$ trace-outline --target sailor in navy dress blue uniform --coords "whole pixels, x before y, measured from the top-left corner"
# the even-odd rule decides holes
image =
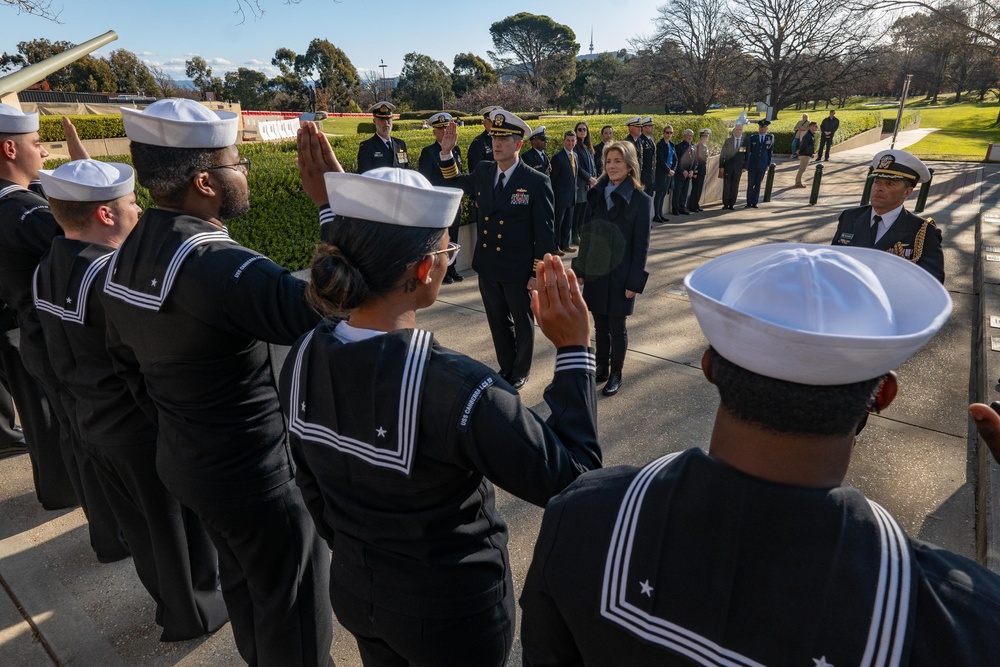
[[[374,104],[369,109],[376,127],[376,134],[360,143],[357,156],[357,173],[363,173],[371,169],[381,167],[410,168],[406,142],[391,136],[393,117],[395,106],[387,102],[382,101]]]
[[[549,139],[545,131],[545,126],[540,126],[532,131],[528,137],[530,148],[522,152],[520,158],[526,164],[531,167],[544,174],[550,174],[551,166],[550,160],[546,151]]]
[[[76,412],[70,416],[77,428],[85,455],[92,457],[98,478],[127,540],[139,579],[156,603],[155,622],[162,626],[161,641],[186,641],[217,630],[229,620],[219,586],[216,551],[196,516],[167,492],[156,471],[156,411],[144,391],[132,394],[127,383],[117,373],[107,349],[105,314],[97,293],[105,278],[104,270],[116,246],[133,228],[141,211],[135,202],[133,170],[127,165],[80,159],[40,174],[53,212],[66,235],[55,237],[50,250],[41,260],[33,282],[33,295],[55,374],[75,399]],[[133,377],[133,386],[142,387],[141,378]]]
[[[109,348],[117,363],[139,371],[158,416],[157,469],[164,484],[180,502],[197,513],[218,551],[222,588],[239,654],[251,665],[329,665],[333,616],[328,601],[328,550],[316,532],[295,481],[277,389],[276,362],[268,344],[289,345],[321,319],[304,301],[305,283],[265,257],[231,240],[221,218],[240,215],[250,207],[246,175],[249,163],[240,160],[235,144],[237,125],[235,114],[211,111],[191,100],[163,99],[140,111],[123,109],[123,119],[139,183],[157,186],[151,193],[159,208],[148,210],[110,259],[101,296],[107,317]],[[192,200],[203,218],[189,214],[179,207]],[[208,161],[190,176],[187,159]],[[312,125],[301,131],[300,141],[319,132]]]
[[[746,208],[754,208],[758,206],[762,181],[772,161],[774,142],[774,136],[767,131],[767,127],[771,124],[769,120],[758,121],[759,131],[746,138],[746,149],[745,168],[748,174],[747,197]]]
[[[453,123],[446,131],[441,166],[450,186],[457,187],[475,198],[478,210],[476,245],[472,265],[479,275],[479,285],[502,376],[516,388],[523,386],[530,372],[533,349],[534,329],[528,290],[534,282],[534,266],[545,254],[557,251],[553,227],[554,200],[549,178],[523,163],[518,157],[523,136],[531,130],[521,119],[501,108],[491,113],[496,162],[481,161],[473,173],[460,175],[446,148],[455,144],[456,129]]]
[[[848,209],[840,215],[832,244],[873,248],[889,252],[915,263],[929,272],[943,284],[945,277],[941,230],[932,218],[922,218],[906,210],[903,203],[917,185],[930,180],[930,172],[924,163],[914,156],[902,150],[883,150],[874,157],[869,178],[874,179],[870,205]]]
[[[483,132],[476,136],[470,144],[467,152],[469,173],[474,172],[480,161],[490,161],[494,160],[493,154],[491,128],[492,130],[492,123],[490,119],[490,114],[501,107],[492,105],[483,108],[478,111],[483,117],[483,124],[484,128]]]
[[[339,622],[355,635],[365,667],[412,665],[499,667],[506,663],[513,637],[514,604],[506,525],[496,509],[493,483],[539,507],[584,471],[601,466],[597,439],[592,350],[588,350],[587,315],[574,282],[565,274],[553,281],[574,291],[573,310],[565,316],[575,333],[557,347],[555,373],[544,395],[553,416],[544,421],[524,405],[509,385],[483,364],[441,346],[430,332],[415,328],[417,311],[435,301],[448,256],[457,251],[441,235],[462,198],[453,191],[435,190],[415,173],[393,182],[372,171],[368,175],[328,174],[330,206],[338,212],[330,240],[336,250],[319,247],[308,297],[323,312],[346,314],[349,319],[322,323],[293,346],[281,376],[281,396],[287,412],[297,478],[315,522],[332,549],[331,596]],[[347,262],[365,281],[363,296],[341,269]],[[551,337],[545,306],[539,305],[540,326]]]
[[[910,538],[886,510],[843,482],[861,417],[889,406],[899,386],[892,369],[922,347],[944,323],[952,307],[947,293],[935,279],[913,265],[869,249],[777,244],[723,255],[691,273],[685,281],[696,317],[711,346],[701,360],[706,379],[718,387],[721,398],[708,453],[699,448],[668,454],[642,467],[616,467],[586,474],[548,504],[521,599],[523,664],[530,667],[561,665],[841,666],[845,665],[973,667],[993,663],[1000,650],[1000,577],[973,561]]]

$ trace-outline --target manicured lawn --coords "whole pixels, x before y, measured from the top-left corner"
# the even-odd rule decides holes
[[[995,125],[1000,104],[965,104],[937,107],[925,107],[920,109],[922,128],[940,128],[937,132],[932,133],[919,142],[907,147],[908,151],[923,159],[940,160],[978,161],[985,158],[988,143],[1000,143],[1000,126]]]
[[[327,133],[343,135],[353,135],[357,133],[357,128],[359,123],[367,121],[371,122],[371,117],[332,117],[322,121],[323,131]]]

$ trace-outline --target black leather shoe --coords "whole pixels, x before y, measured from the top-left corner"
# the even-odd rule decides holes
[[[449,275],[447,273],[443,279],[443,283],[446,284],[452,284],[455,280]]]
[[[525,385],[528,378],[524,376],[518,376],[510,379],[510,384],[514,389],[519,391]]]
[[[596,369],[596,373],[595,382],[598,383],[606,382],[609,378],[610,373],[608,368],[599,366]]]
[[[622,383],[622,379],[620,375],[616,374],[611,374],[606,384],[602,390],[602,394],[605,396],[613,396],[618,392]]]
[[[465,279],[464,278],[460,273],[456,272],[451,276],[454,282],[461,282]]]

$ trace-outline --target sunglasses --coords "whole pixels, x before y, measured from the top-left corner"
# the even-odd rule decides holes
[[[448,247],[444,249],[439,250],[428,253],[426,256],[431,256],[444,253],[447,255],[447,265],[452,266],[457,259],[457,256],[461,248],[460,244],[449,242]]]

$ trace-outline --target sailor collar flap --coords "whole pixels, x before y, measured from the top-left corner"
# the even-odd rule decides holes
[[[358,459],[374,467],[409,475],[412,471],[420,426],[420,409],[427,367],[434,341],[432,333],[417,329],[397,330],[362,341],[345,344],[333,337],[331,324],[323,323],[303,337],[294,360],[289,405],[289,431],[302,439]]]
[[[759,662],[656,613],[669,597],[665,584],[683,589],[684,581],[670,581],[663,571],[649,565],[661,562],[657,557],[667,545],[662,534],[664,508],[670,506],[675,485],[660,483],[672,474],[671,467],[690,466],[694,450],[661,456],[638,472],[621,501],[606,558],[600,604],[600,616],[637,636],[689,657],[698,665],[737,667],[763,667]],[[875,534],[865,531],[863,541],[851,540],[861,551],[850,558],[871,560],[871,576],[857,582],[858,569],[849,565],[837,566],[848,558],[835,558],[830,575],[834,601],[844,604],[830,604],[823,591],[816,591],[816,612],[801,619],[818,629],[814,636],[804,636],[799,650],[819,650],[812,643],[825,643],[831,663],[820,662],[820,655],[798,656],[798,664],[855,664],[871,667],[899,667],[909,653],[910,606],[914,595],[910,548],[903,530],[881,506],[863,497],[850,509],[868,515],[864,526],[877,525]],[[861,622],[870,619],[868,632],[849,643],[838,631],[846,614],[853,610],[861,614],[853,618]],[[783,657],[791,664],[793,647],[785,645]],[[859,590],[860,594],[843,597],[845,590]],[[833,659],[832,650],[841,657]]]
[[[59,261],[59,256],[64,254],[70,248],[65,244],[76,244],[81,242],[67,240],[58,236],[53,242],[47,275],[41,276],[42,264],[35,269],[32,288],[35,307],[64,321],[81,325],[85,324],[90,289],[100,271],[109,261],[113,251],[107,247],[89,243],[71,262]]]
[[[195,252],[212,244],[222,245],[235,244],[225,228],[220,229],[201,219],[154,209],[145,214],[137,227],[111,258],[104,287],[108,295],[144,309],[159,311],[166,300],[185,261]]]

